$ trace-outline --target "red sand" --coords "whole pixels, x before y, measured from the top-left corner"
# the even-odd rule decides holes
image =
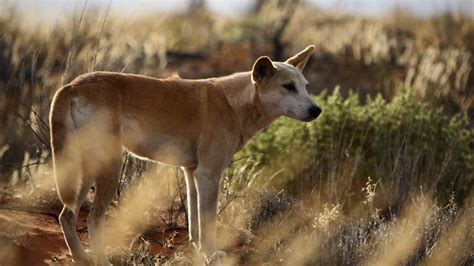
[[[0,210],[0,265],[45,265],[49,264],[62,265],[68,265],[72,262],[68,251],[59,225],[54,215],[50,215],[7,210]],[[150,242],[149,250],[151,254],[167,256],[176,251],[175,245],[187,245],[187,233],[185,229],[171,229],[164,225],[159,225],[153,227],[148,231],[142,237]],[[78,221],[78,231],[81,239],[86,247],[88,246],[86,223],[87,212],[81,212]],[[167,239],[174,244],[168,247],[164,246]]]

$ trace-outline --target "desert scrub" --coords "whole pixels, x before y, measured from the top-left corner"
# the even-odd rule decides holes
[[[337,89],[330,96],[325,93],[315,97],[316,102],[322,107],[323,112],[319,119],[310,123],[301,123],[287,118],[279,119],[263,132],[250,141],[246,147],[237,155],[233,168],[229,170],[230,175],[237,169],[248,168],[249,175],[239,175],[240,178],[252,178],[243,183],[270,184],[280,189],[284,188],[293,193],[302,195],[307,192],[330,201],[340,200],[344,203],[359,202],[361,193],[357,192],[364,186],[368,176],[380,182],[379,188],[384,196],[384,203],[393,203],[406,198],[412,188],[422,187],[426,191],[434,192],[438,199],[447,200],[451,192],[455,191],[459,201],[463,200],[472,188],[473,182],[473,161],[472,152],[474,131],[469,126],[467,117],[462,115],[447,118],[440,109],[433,109],[426,103],[417,99],[411,90],[403,90],[389,103],[380,96],[369,98],[365,104],[360,103],[358,95],[351,93],[345,100]],[[242,181],[237,178],[232,181],[234,188],[238,189]]]
[[[303,201],[295,198],[282,190],[278,191],[266,188],[260,189],[251,188],[241,192],[241,197],[236,198],[219,218],[221,236],[229,232],[238,235],[237,242],[241,249],[237,259],[240,265],[260,264],[263,260],[271,265],[380,265],[410,265],[470,265],[472,261],[470,246],[472,231],[469,226],[473,212],[472,196],[462,208],[456,203],[453,193],[445,205],[439,204],[428,195],[417,193],[404,202],[397,213],[385,213],[365,205],[366,212],[354,215],[353,210],[344,210],[342,204],[322,202],[319,210],[311,207]],[[370,189],[376,197],[381,196],[381,192],[376,188]],[[366,199],[372,196],[364,195]]]

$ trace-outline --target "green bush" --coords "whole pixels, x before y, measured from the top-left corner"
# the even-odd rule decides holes
[[[352,93],[344,100],[337,88],[331,96],[324,93],[314,98],[324,112],[315,122],[303,123],[286,118],[279,119],[268,128],[251,140],[244,149],[237,154],[233,167],[227,171],[229,175],[235,174],[236,169],[244,169],[248,174],[240,175],[232,180],[232,189],[239,190],[249,183],[253,185],[269,185],[282,189],[287,189],[290,193],[303,195],[308,192],[333,202],[342,202],[351,203],[353,199],[363,199],[359,189],[364,186],[369,176],[374,180],[380,181],[380,188],[385,196],[384,202],[389,203],[406,198],[414,188],[433,193],[435,197],[445,200],[454,191],[460,201],[464,199],[472,188],[474,166],[472,152],[474,131],[469,126],[467,116],[446,117],[440,109],[434,110],[423,101],[419,101],[410,90],[402,90],[391,102],[387,102],[380,96],[369,98],[363,105],[357,95]]]

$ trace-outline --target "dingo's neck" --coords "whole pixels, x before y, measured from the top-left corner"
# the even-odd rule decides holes
[[[239,124],[242,140],[242,146],[253,136],[272,122],[277,117],[271,117],[261,102],[255,87],[251,79],[251,72],[241,72],[228,76],[217,78],[216,82],[223,91],[229,104],[235,113]]]

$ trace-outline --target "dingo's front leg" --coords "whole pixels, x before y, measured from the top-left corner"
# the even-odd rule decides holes
[[[198,204],[199,236],[199,248],[207,260],[211,259],[215,255],[216,247],[216,237],[217,203],[220,179],[221,171],[212,172],[202,168],[199,166],[194,174],[197,192]]]
[[[197,194],[194,175],[195,168],[183,168],[184,173],[186,182],[187,190],[187,195],[188,217],[189,239],[198,250],[199,247],[199,228],[198,219]]]

